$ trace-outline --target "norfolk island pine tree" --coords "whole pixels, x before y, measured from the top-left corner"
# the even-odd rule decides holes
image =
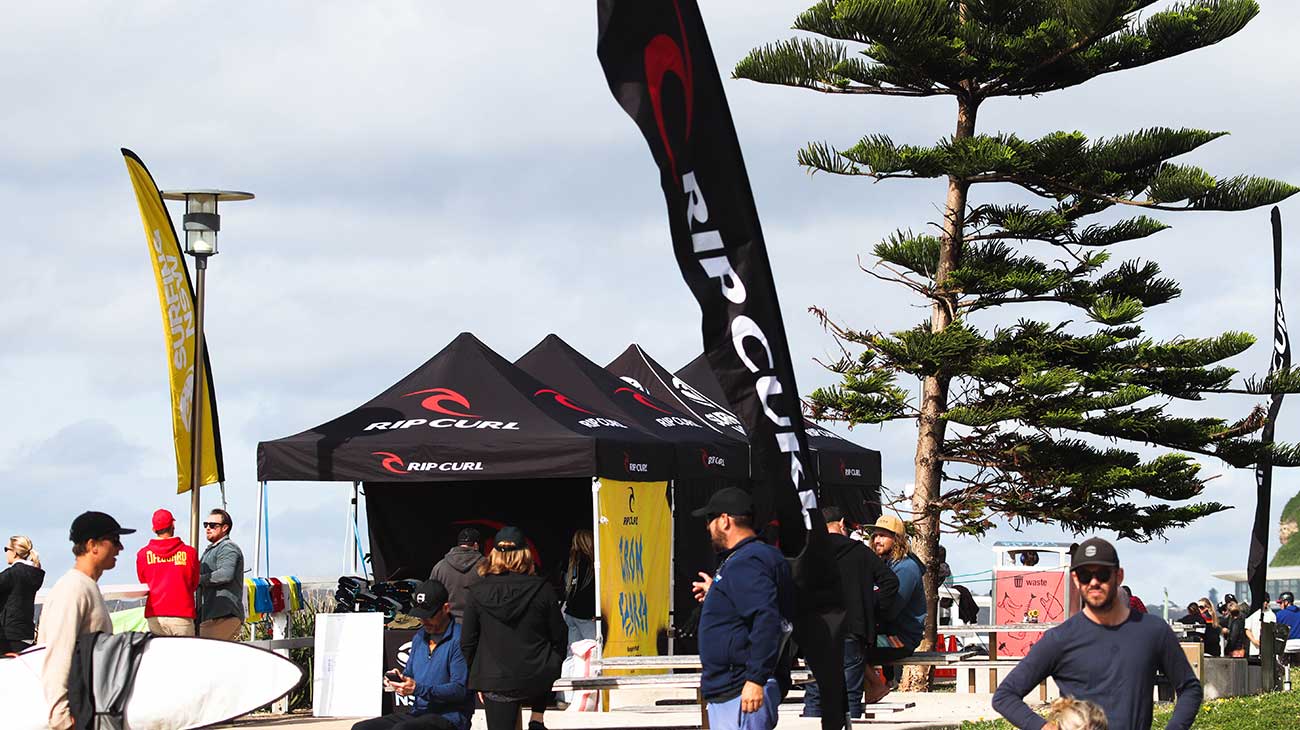
[[[1182,290],[1151,261],[1134,258],[1112,263],[1111,247],[1136,243],[1169,227],[1142,211],[1242,211],[1279,202],[1298,190],[1287,183],[1253,176],[1216,177],[1192,165],[1171,162],[1225,133],[1159,126],[1098,140],[1072,130],[1024,140],[1011,131],[977,132],[979,105],[994,97],[1032,97],[1211,46],[1239,32],[1260,11],[1253,0],[1201,1],[1150,9],[1154,0],[823,0],[797,17],[793,28],[806,34],[757,48],[735,66],[733,77],[832,94],[913,97],[950,96],[956,104],[955,133],[930,145],[906,144],[872,133],[846,149],[815,141],[798,152],[797,161],[810,171],[878,180],[947,179],[947,193],[936,235],[900,229],[873,247],[878,269],[867,274],[898,284],[929,303],[929,319],[909,330],[889,333],[850,327],[813,308],[841,346],[842,358],[827,364],[841,382],[815,391],[807,398],[813,417],[857,424],[916,420],[915,489],[910,503],[915,551],[927,567],[925,586],[929,608],[921,650],[933,647],[937,621],[937,551],[941,530],[983,535],[999,517],[1013,524],[1048,521],[1076,533],[1108,529],[1142,542],[1228,507],[1197,500],[1207,483],[1193,454],[1216,457],[1232,467],[1249,467],[1266,458],[1278,466],[1300,465],[1300,449],[1284,443],[1264,448],[1256,437],[1267,415],[1259,403],[1237,418],[1179,417],[1167,409],[1174,400],[1199,400],[1211,392],[1257,395],[1300,390],[1300,374],[1293,369],[1232,385],[1237,371],[1220,363],[1252,346],[1254,337],[1242,332],[1161,342],[1146,336],[1140,323],[1145,310],[1177,299]],[[1002,203],[978,192],[1018,187],[1036,204]],[[1017,307],[1040,314],[1048,303],[1063,308],[1060,320],[1010,319]],[[1108,224],[1091,222],[1100,213],[1132,209],[1133,215]],[[1158,455],[1148,460],[1123,445],[1156,446]],[[979,312],[1014,323],[979,327]]]

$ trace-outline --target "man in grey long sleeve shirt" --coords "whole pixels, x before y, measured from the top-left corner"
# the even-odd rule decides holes
[[[234,641],[239,639],[245,619],[244,600],[244,564],[242,552],[228,537],[233,525],[230,515],[224,510],[215,508],[203,524],[209,544],[200,561],[200,616],[199,633],[200,637]]]
[[[1051,675],[1063,695],[1096,703],[1105,710],[1110,730],[1148,730],[1152,724],[1153,691],[1158,668],[1170,679],[1178,700],[1166,730],[1186,730],[1191,727],[1202,700],[1202,689],[1169,626],[1153,616],[1130,610],[1126,601],[1117,599],[1125,576],[1114,547],[1101,538],[1091,538],[1078,545],[1070,561],[1074,587],[1085,603],[1084,609],[1056,628],[1047,631],[996,690],[992,707],[1021,730],[1058,730],[1027,706],[1022,698]]]

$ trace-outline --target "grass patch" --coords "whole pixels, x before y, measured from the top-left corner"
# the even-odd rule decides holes
[[[1195,730],[1273,730],[1295,727],[1300,717],[1300,692],[1292,691],[1223,699],[1210,701],[1203,704],[1194,723]],[[961,730],[1014,730],[1013,726],[1004,720],[967,721],[962,723]],[[1156,705],[1152,726],[1153,730],[1164,730],[1174,707],[1170,702]]]

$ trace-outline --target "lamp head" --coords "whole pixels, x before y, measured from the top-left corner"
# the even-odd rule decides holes
[[[217,211],[218,203],[222,201],[240,201],[252,199],[254,194],[245,192],[205,189],[171,190],[162,192],[162,198],[170,200],[184,200],[186,204],[186,212],[183,218],[183,226],[186,233],[185,253],[197,257],[205,257],[217,254],[217,235],[220,229],[220,217]]]

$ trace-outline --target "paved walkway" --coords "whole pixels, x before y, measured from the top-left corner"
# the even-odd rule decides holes
[[[877,719],[854,721],[854,727],[883,728],[890,730],[920,730],[924,728],[950,728],[958,726],[962,721],[996,717],[990,705],[991,695],[978,695],[943,693],[916,694],[894,692],[884,700],[890,703],[915,702],[915,707]],[[569,730],[615,728],[700,728],[699,711],[695,705],[646,706],[621,707],[607,713],[547,712],[546,723],[549,730]],[[244,718],[233,725],[239,730],[349,730],[356,719],[333,719],[302,717],[271,717],[264,715]],[[784,703],[781,709],[779,727],[785,730],[817,730],[820,726],[816,719],[799,717],[800,704]],[[474,715],[473,730],[487,730],[483,715],[480,711]]]

